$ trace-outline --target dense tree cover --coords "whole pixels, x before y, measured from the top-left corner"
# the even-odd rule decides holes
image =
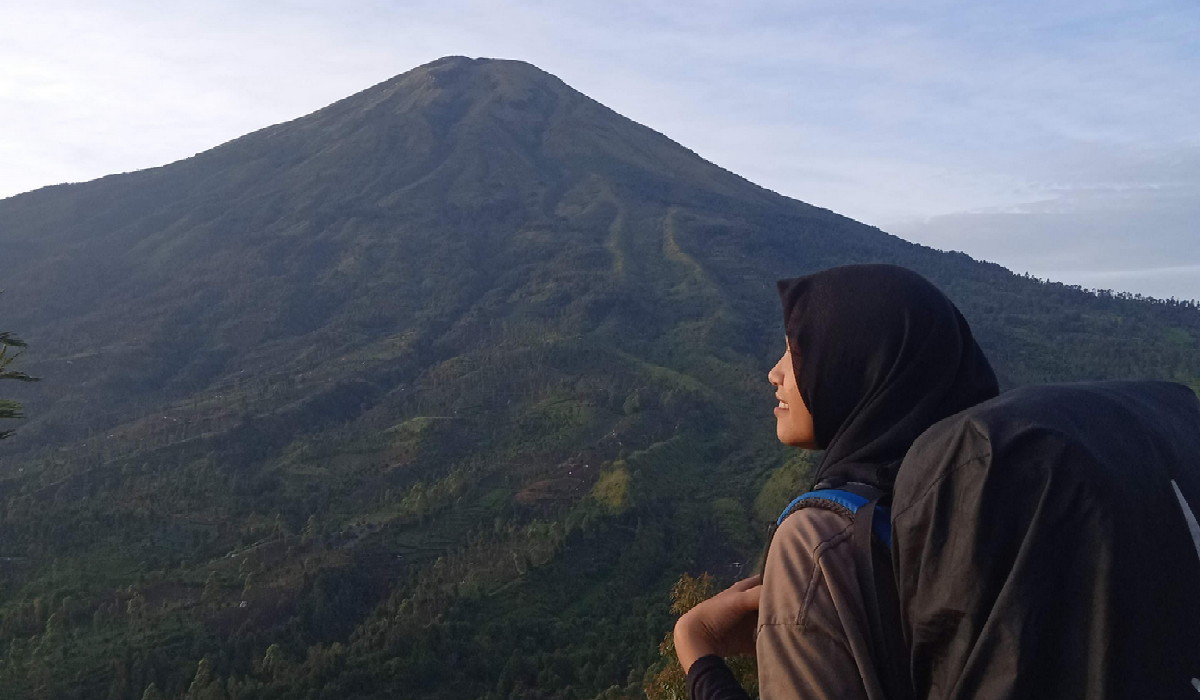
[[[626,698],[670,686],[660,646],[671,625],[672,586],[723,585],[753,569],[766,525],[804,485],[813,458],[775,445],[765,373],[783,347],[773,280],[846,262],[893,261],[925,273],[959,302],[1008,386],[1037,381],[1130,377],[1200,379],[1200,313],[1195,304],[1090,292],[1014,275],[999,267],[905,243],[868,227],[755,187],[523,64],[456,59],[431,64],[289,124],[273,127],[164,168],[43,190],[0,201],[0,274],[13,289],[14,327],[56,355],[39,354],[29,371],[56,379],[24,390],[31,418],[0,453],[0,698]]]

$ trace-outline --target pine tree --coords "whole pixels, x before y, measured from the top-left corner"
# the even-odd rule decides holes
[[[302,531],[302,535],[304,543],[311,543],[319,537],[320,533],[320,524],[315,514],[309,516]]]
[[[212,606],[218,604],[220,597],[221,587],[215,571],[208,575],[201,597],[201,602],[206,605]]]
[[[213,681],[213,676],[210,659],[206,656],[199,661],[196,673],[192,682],[187,691],[186,697],[190,699],[200,697],[202,693]]]
[[[206,655],[199,662],[195,676],[185,695],[185,700],[225,700],[224,684],[219,677],[213,673],[210,659]]]
[[[129,666],[121,659],[115,657],[112,661],[113,679],[110,685],[107,697],[110,700],[126,700],[130,694]]]
[[[271,679],[278,678],[285,668],[287,664],[287,660],[283,651],[279,644],[273,643],[267,649],[261,662],[260,667],[261,671]]]
[[[0,379],[10,379],[27,382],[38,381],[38,379],[23,372],[7,369],[22,353],[14,349],[26,347],[26,343],[8,332],[0,332]],[[13,419],[23,417],[20,404],[15,401],[7,399],[0,399],[0,419]],[[0,439],[10,436],[13,431],[0,431]]]

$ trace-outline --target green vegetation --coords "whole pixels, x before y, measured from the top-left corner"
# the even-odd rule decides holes
[[[686,676],[676,657],[672,631],[668,631],[659,646],[660,658],[646,674],[647,679],[643,687],[647,700],[687,700]],[[694,577],[685,573],[676,581],[671,590],[671,612],[676,618],[718,592],[713,577],[707,573]],[[728,660],[729,665],[742,686],[753,696],[757,694],[758,685],[757,670],[752,657],[736,657]]]
[[[794,455],[778,468],[772,471],[754,501],[753,508],[756,520],[763,523],[774,523],[779,516],[791,501],[806,490],[808,476],[814,466],[813,453],[806,451],[797,451]]]
[[[973,324],[1007,386],[1036,381],[1144,377],[1200,382],[1200,313],[1195,304],[1092,293],[1013,275],[999,267],[912,245],[820,209],[767,192],[622,118],[524,63],[451,59],[418,69],[297,121],[269,128],[168,167],[42,190],[0,201],[0,277],[12,288],[10,326],[56,353],[29,358],[28,370],[55,380],[22,388],[30,419],[0,453],[0,698],[199,698],[640,698],[664,669],[659,646],[672,621],[670,590],[683,573],[711,572],[714,587],[749,573],[767,525],[806,482],[811,461],[775,444],[765,373],[783,347],[773,280],[841,263],[885,260],[913,267],[947,289]]]
[[[592,496],[610,512],[620,513],[629,507],[629,498],[630,473],[624,460],[617,460],[610,469],[601,472],[592,491]]]

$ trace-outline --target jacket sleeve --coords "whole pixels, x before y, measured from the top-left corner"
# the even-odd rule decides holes
[[[750,700],[750,696],[744,690],[722,658],[716,655],[707,655],[695,661],[687,673],[686,682],[690,700]]]
[[[772,540],[766,560],[756,643],[761,700],[884,700],[879,678],[869,654],[869,634],[864,603],[856,575],[851,519],[821,508],[805,508],[784,519]]]

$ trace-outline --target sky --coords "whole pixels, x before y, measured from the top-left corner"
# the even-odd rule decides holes
[[[1200,4],[1195,0],[1112,2],[1105,0],[908,1],[804,0],[657,2],[293,0],[175,2],[139,0],[0,2],[0,196],[174,162],[267,125],[297,117],[447,54],[517,59],[533,63],[618,112],[665,134],[704,157],[769,189],[849,216],[912,241],[997,262],[1014,271],[1092,288],[1126,291],[1162,298],[1200,299]]]

